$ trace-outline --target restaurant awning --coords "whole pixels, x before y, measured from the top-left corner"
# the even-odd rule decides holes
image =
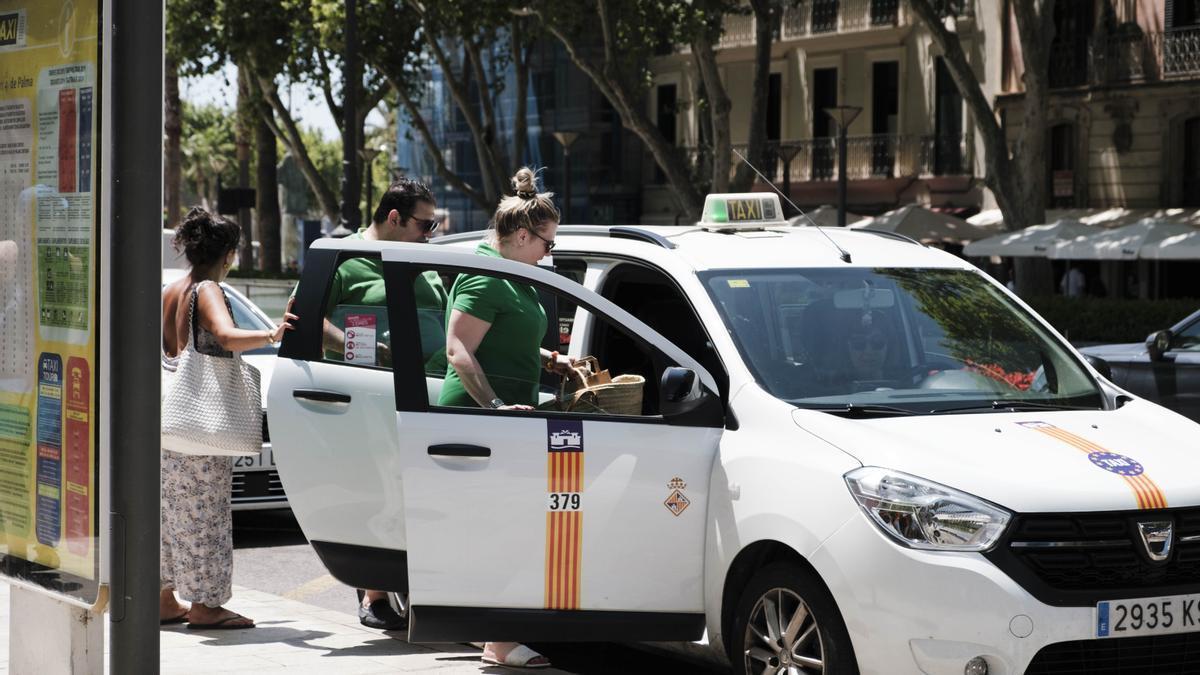
[[[919,205],[908,205],[874,218],[862,221],[849,226],[853,229],[868,229],[894,232],[925,243],[962,243],[985,238],[997,232],[998,228],[991,226],[976,226],[965,220],[946,214],[932,211]]]
[[[1050,251],[1048,257],[1056,259],[1097,260],[1133,260],[1155,256],[1162,260],[1163,241],[1169,238],[1196,233],[1196,229],[1191,224],[1164,221],[1154,218],[1144,218],[1135,223],[1085,236],[1078,237],[1060,244]]]
[[[1184,209],[1180,208],[1162,209],[1092,208],[1073,208],[1071,209],[1048,209],[1045,213],[1046,222],[1051,223],[1061,220],[1074,220],[1084,224],[1107,228],[1114,228],[1133,224],[1146,218],[1153,218],[1164,222],[1187,223],[1200,227],[1200,209]],[[1003,227],[1004,221],[1000,209],[988,209],[967,219],[968,223],[983,226]]]
[[[1044,258],[1059,244],[1076,238],[1093,234],[1102,230],[1091,225],[1086,225],[1076,220],[1063,219],[1046,225],[1037,225],[1013,232],[1007,232],[969,243],[963,250],[964,255],[982,258],[990,256],[1003,256],[1011,258]]]

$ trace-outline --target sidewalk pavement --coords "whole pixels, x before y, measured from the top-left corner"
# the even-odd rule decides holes
[[[229,609],[253,617],[258,627],[247,630],[191,630],[182,624],[163,627],[160,631],[161,673],[267,672],[310,673],[334,673],[348,675],[376,673],[433,673],[447,675],[519,673],[523,671],[483,665],[480,661],[480,650],[467,645],[454,644],[438,645],[438,649],[406,643],[402,634],[386,633],[362,627],[354,615],[321,608],[260,591],[235,586]],[[8,673],[10,605],[8,584],[0,583],[0,673]],[[569,675],[567,671],[552,668],[529,671],[549,675]]]

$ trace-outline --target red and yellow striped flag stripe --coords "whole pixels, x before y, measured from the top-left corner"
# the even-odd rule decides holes
[[[1165,494],[1147,474],[1143,473],[1136,476],[1123,476],[1136,498],[1139,509],[1158,509],[1167,508],[1167,502]],[[1065,430],[1048,424],[1029,425],[1029,427],[1070,445],[1088,454],[1095,452],[1111,452],[1087,439]]]
[[[545,609],[573,610],[580,608],[581,576],[582,511],[559,510],[547,512],[546,533],[547,539],[545,569]],[[548,452],[548,493],[578,493],[582,491],[583,452]]]

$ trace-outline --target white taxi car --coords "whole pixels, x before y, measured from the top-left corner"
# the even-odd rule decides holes
[[[963,260],[888,233],[787,227],[773,195],[710,195],[699,226],[675,228],[561,227],[551,270],[473,253],[481,233],[450,236],[433,245],[321,240],[309,251],[297,298],[298,327],[283,342],[268,399],[280,469],[295,515],[331,574],[350,585],[410,593],[411,641],[523,640],[706,641],[726,653],[736,673],[908,673],[947,674],[1200,672],[1200,426],[1116,388],[1020,300]],[[642,415],[563,410],[558,382],[546,375],[536,411],[449,407],[438,404],[445,362],[438,362],[440,308],[428,305],[419,287],[432,272],[449,287],[461,273],[537,288],[549,318],[544,346],[578,357],[593,356],[612,373],[645,377]],[[328,305],[334,271],[367,260],[386,280],[386,306]],[[323,352],[321,316],[357,332],[345,355]]]

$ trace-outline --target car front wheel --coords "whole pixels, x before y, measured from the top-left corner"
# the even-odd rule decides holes
[[[774,563],[759,570],[746,587],[737,606],[730,655],[734,670],[739,675],[808,675],[812,674],[855,675],[858,671],[848,633],[831,596],[814,574],[795,564]]]

